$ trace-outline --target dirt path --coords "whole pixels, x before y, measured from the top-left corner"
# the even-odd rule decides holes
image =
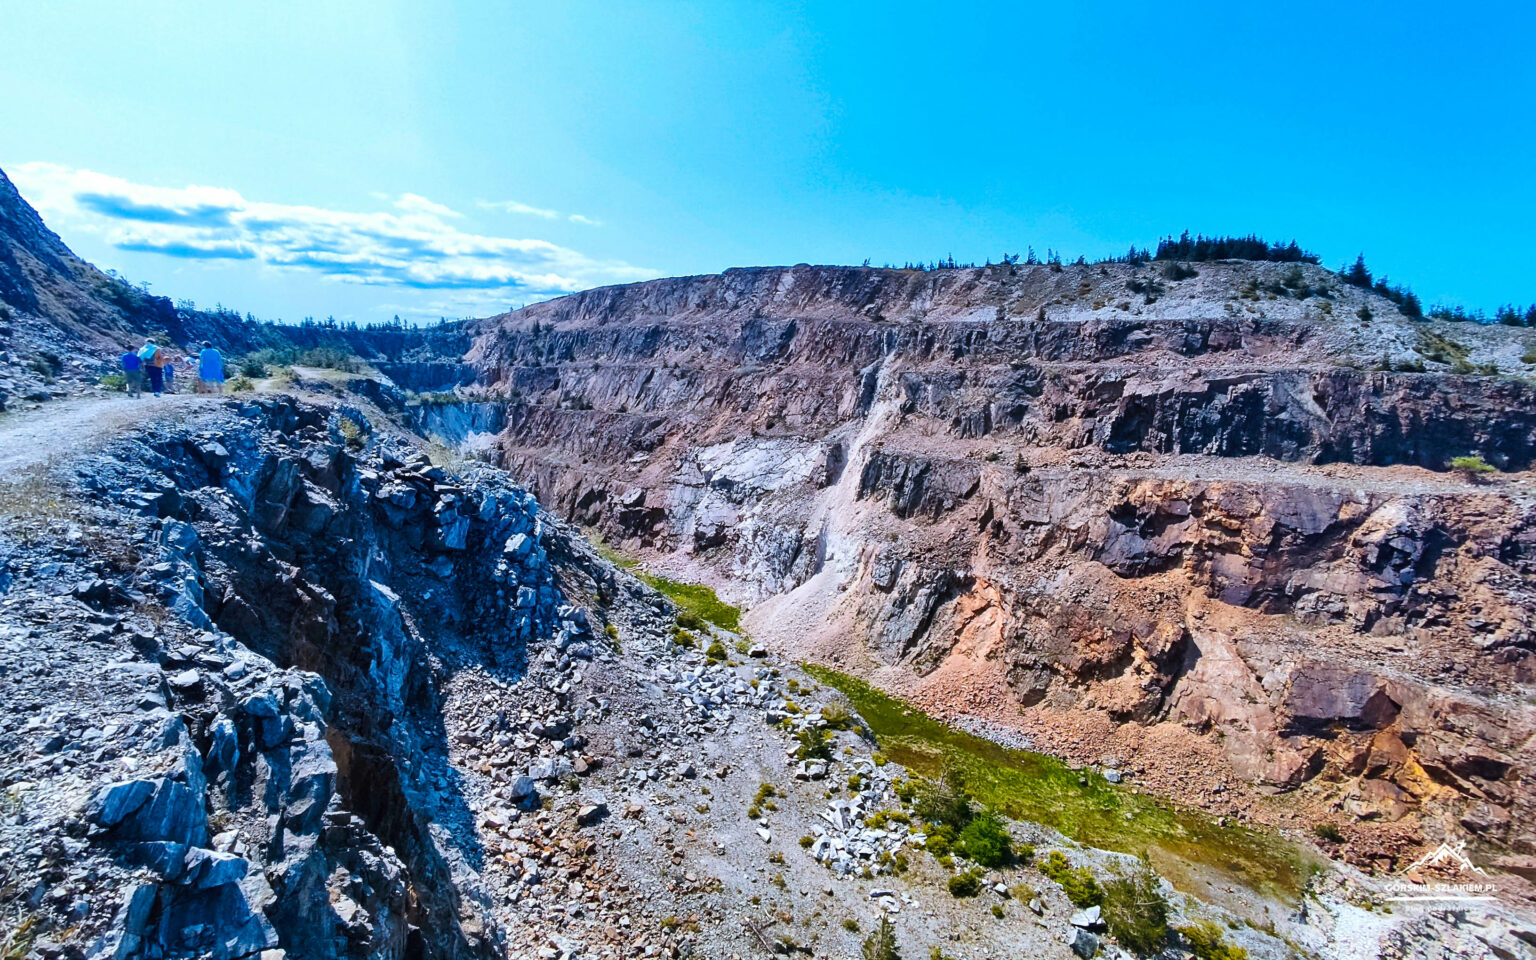
[[[156,398],[147,395],[137,399],[126,396],[75,399],[46,404],[37,409],[0,415],[0,479],[13,479],[32,468],[83,453],[136,425],[160,419],[186,419],[194,410],[203,409],[226,398],[209,395],[176,394]]]

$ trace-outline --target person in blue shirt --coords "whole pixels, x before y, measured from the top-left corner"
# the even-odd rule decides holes
[[[126,389],[129,394],[136,398],[142,395],[144,380],[143,364],[137,352],[130,350],[122,354],[120,360],[126,383]]]
[[[211,342],[204,341],[198,360],[198,377],[204,390],[222,394],[225,380],[224,360],[220,352],[212,346]]]

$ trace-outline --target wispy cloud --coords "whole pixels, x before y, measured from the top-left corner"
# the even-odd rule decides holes
[[[493,236],[469,232],[454,224],[463,214],[423,196],[407,193],[391,200],[391,211],[357,212],[248,200],[232,189],[196,186],[169,188],[139,184],[105,174],[46,163],[27,163],[11,169],[11,177],[31,202],[54,222],[97,233],[118,248],[190,259],[254,260],[277,269],[304,271],[339,281],[412,290],[477,291],[486,298],[523,300],[579,290],[590,286],[650,278],[657,272],[618,261],[599,261],[547,240]],[[480,206],[557,220],[562,214],[518,204],[481,202]],[[596,223],[574,213],[567,218],[576,223]]]
[[[483,209],[496,210],[507,213],[535,216],[544,219],[557,219],[561,216],[557,210],[541,208],[515,201],[491,201],[479,200],[476,205]]]
[[[514,214],[527,215],[550,220],[564,219],[573,223],[590,226],[601,226],[601,221],[577,213],[563,214],[557,210],[532,206],[518,201],[495,201],[477,200],[477,204],[480,208]]]

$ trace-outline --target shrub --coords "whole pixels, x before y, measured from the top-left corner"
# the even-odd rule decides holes
[[[959,898],[975,897],[982,889],[982,877],[974,871],[966,871],[950,878],[948,882],[948,889],[952,896]]]
[[[268,364],[256,355],[248,355],[239,360],[236,366],[240,375],[254,379],[265,378],[268,374]]]
[[[242,375],[236,377],[229,381],[228,386],[230,391],[238,393],[243,392],[248,392],[254,390],[255,386],[254,382],[247,376]]]
[[[1342,832],[1338,826],[1329,822],[1323,822],[1318,824],[1314,828],[1314,833],[1318,839],[1326,842],[1335,843],[1343,842],[1344,838]]]
[[[1130,875],[1111,879],[1103,885],[1102,917],[1110,933],[1123,946],[1140,954],[1152,954],[1162,949],[1169,935],[1168,919],[1169,905],[1162,893],[1158,876],[1144,864]]]
[[[955,771],[946,772],[942,781],[928,783],[919,789],[914,809],[921,818],[936,827],[948,826],[956,831],[962,830],[973,817],[970,799],[964,788],[963,780]]]
[[[1496,468],[1487,462],[1479,455],[1466,455],[1453,458],[1449,464],[1451,468],[1469,477],[1474,477],[1496,472]]]
[[[830,760],[832,755],[832,745],[825,731],[819,728],[809,728],[798,732],[796,736],[799,743],[795,755],[798,760],[806,760],[813,759]]]
[[[1003,908],[1000,904],[993,904],[991,908],[991,912],[994,917],[998,919],[1003,919],[1005,916],[1005,912]]]
[[[848,931],[856,934],[860,928],[858,922],[852,918],[848,918],[843,921],[843,928]]]
[[[1209,921],[1200,921],[1192,925],[1176,928],[1176,931],[1197,960],[1246,960],[1248,955],[1245,949],[1227,943],[1219,926]]]
[[[854,724],[852,714],[842,705],[835,703],[829,703],[822,706],[819,712],[827,727],[836,730],[850,730]]]
[[[863,942],[862,949],[863,960],[901,960],[894,932],[888,918],[882,915],[879,927]]]
[[[338,431],[349,448],[360,449],[366,444],[367,434],[362,425],[347,417],[343,416],[338,419],[337,427]]]
[[[993,868],[1003,866],[1012,859],[1011,838],[1001,819],[992,810],[984,810],[973,818],[960,830],[955,847],[959,853],[981,865]]]
[[[120,392],[126,390],[127,382],[126,374],[121,373],[111,373],[101,377],[99,383],[104,389]]]
[[[1103,891],[1090,871],[1083,867],[1073,868],[1060,851],[1051,851],[1046,861],[1040,868],[1047,877],[1060,885],[1068,899],[1075,906],[1082,908],[1103,904]]]
[[[717,639],[707,649],[705,655],[708,660],[715,661],[720,661],[727,658],[727,652],[722,644]]]

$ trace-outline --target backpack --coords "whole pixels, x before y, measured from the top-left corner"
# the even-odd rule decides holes
[[[147,362],[151,362],[160,348],[152,344],[147,344],[138,351],[138,355],[141,360]]]

